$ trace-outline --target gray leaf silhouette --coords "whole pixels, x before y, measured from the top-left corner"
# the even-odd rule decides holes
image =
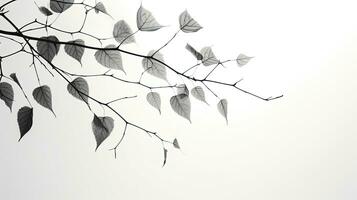
[[[95,6],[94,8],[96,13],[102,12],[103,13],[109,15],[107,12],[105,7],[103,3],[102,2],[98,2]]]
[[[151,58],[144,58],[142,61],[142,65],[145,71],[154,76],[161,79],[166,80],[167,80],[166,73],[166,67],[161,63]],[[161,61],[161,62],[165,62],[164,61],[163,55],[159,52],[157,52],[154,56],[154,58]],[[149,52],[148,57],[150,57],[157,51],[153,50]]]
[[[124,72],[125,72],[122,65],[122,58],[120,52],[117,50],[99,50],[95,53],[95,57],[97,61],[97,62],[106,67],[112,69],[121,70]],[[109,49],[116,48],[116,46],[114,45],[109,45],[104,48]]]
[[[81,63],[81,60],[84,53],[84,47],[68,44],[66,44],[64,48],[66,53],[70,56],[75,59],[80,63]],[[84,45],[85,44],[83,40],[79,39],[71,41],[68,42],[68,43]]]
[[[113,32],[113,36],[118,43],[128,44],[130,43],[134,43],[135,41],[135,37],[134,39],[133,33],[130,27],[124,20],[119,20],[114,26]]]
[[[202,54],[194,49],[191,45],[187,43],[185,48],[193,55],[194,55],[197,60],[202,60],[203,58]]]
[[[0,85],[0,99],[3,100],[7,107],[12,111],[12,106],[14,99],[14,94],[12,86],[8,83],[4,82],[1,82]]]
[[[193,96],[197,99],[208,104],[205,98],[205,93],[202,87],[198,86],[194,87],[191,91],[192,96]]]
[[[50,16],[54,14],[47,8],[43,6],[42,6],[38,8],[40,12],[46,16]]]
[[[95,115],[94,116],[92,123],[92,130],[95,136],[96,141],[97,145],[95,150],[99,149],[98,148],[105,139],[109,136],[112,131],[114,127],[114,120],[110,117],[99,117]]]
[[[216,57],[211,48],[212,47],[204,47],[203,49],[202,47],[201,53],[203,56],[202,62],[204,66],[210,66],[216,64],[220,63],[219,62],[219,61]]]
[[[163,150],[164,150],[164,159],[162,167],[164,167],[167,161],[167,155],[168,151],[165,147]]]
[[[52,61],[56,54],[57,55],[58,53],[60,48],[60,44],[49,42],[51,41],[55,42],[59,42],[58,38],[55,36],[50,36],[46,37],[41,37],[41,39],[46,40],[48,41],[38,41],[37,44],[37,49],[40,55],[45,59],[50,62]]]
[[[33,122],[33,108],[27,107],[22,107],[18,112],[17,116],[17,120],[20,131],[20,135],[19,142],[25,134],[31,129]]]
[[[10,76],[12,79],[12,81],[13,79],[16,84],[17,82],[17,84],[21,89],[22,87],[18,79],[16,74],[15,73],[11,73],[13,74],[10,74]]]
[[[69,84],[67,86],[67,91],[74,97],[87,103],[88,105],[88,101],[89,89],[87,81],[83,78],[82,77],[78,77]]]
[[[50,8],[53,12],[60,13],[64,12],[66,10],[72,6],[74,2],[74,0],[50,0]]]
[[[236,60],[238,65],[239,66],[241,67],[247,64],[253,57],[249,57],[243,54],[239,54],[239,55]]]
[[[172,109],[179,115],[187,119],[191,123],[190,115],[191,109],[191,105],[189,97],[185,94],[179,94],[172,97],[171,96],[170,102]]]
[[[184,94],[188,96],[189,96],[189,91],[186,85],[185,84],[181,84],[177,86],[177,94]]]
[[[225,117],[227,123],[228,125],[228,117],[227,119],[228,112],[227,114],[228,110],[227,109],[228,103],[226,99],[221,99],[217,105],[218,110],[221,115]]]
[[[177,139],[175,138],[173,142],[173,146],[178,149],[180,149],[180,146]]]
[[[53,114],[56,114],[53,111],[52,106],[52,96],[51,91],[49,87],[50,86],[44,85],[39,87],[38,87],[33,90],[33,96],[37,103],[39,103],[39,104],[53,112]]]
[[[158,110],[161,115],[161,99],[159,93],[155,92],[150,92],[148,93],[146,98],[149,104]]]
[[[191,33],[199,31],[201,29],[202,29],[201,25],[191,17],[187,10],[184,11],[184,12],[180,14],[179,18],[180,28],[183,32],[187,33]]]
[[[163,27],[163,26],[158,23],[154,17],[151,12],[141,6],[139,7],[137,14],[137,28],[141,31],[154,31],[158,30]]]

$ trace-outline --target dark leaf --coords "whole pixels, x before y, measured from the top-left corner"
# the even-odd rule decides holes
[[[176,95],[172,97],[171,96],[170,102],[172,109],[179,115],[185,118],[191,122],[190,115],[191,109],[191,105],[189,97],[185,94],[178,94],[180,95]]]
[[[60,48],[60,44],[56,43],[52,43],[55,42],[59,42],[58,38],[55,36],[50,36],[46,37],[42,37],[39,39],[43,40],[47,40],[45,41],[38,41],[37,44],[37,49],[40,55],[45,59],[50,62],[52,61],[56,54],[57,55],[58,53]],[[53,42],[51,42],[52,40]]]
[[[46,16],[51,16],[53,13],[47,8],[42,6],[40,7],[39,8],[40,12]]]
[[[60,13],[64,12],[66,10],[72,6],[74,2],[74,0],[50,0],[50,8],[53,12]]]
[[[22,87],[15,73],[11,73],[13,74],[10,74],[10,76],[12,79],[12,81],[13,79],[15,83],[16,82],[21,89]]]
[[[99,50],[95,53],[95,57],[97,61],[97,62],[106,67],[112,69],[121,70],[124,72],[125,72],[123,68],[122,62],[122,58],[120,52],[117,50]],[[117,47],[114,45],[109,45],[104,48],[109,49],[113,49]]]
[[[194,20],[186,10],[182,13],[181,13],[179,18],[180,28],[183,32],[188,33],[196,32],[200,30],[202,28],[198,22]]]
[[[89,90],[88,84],[86,80],[84,78],[78,77],[69,84],[67,85],[67,89],[70,94],[76,98],[85,102],[88,104],[88,100]]]
[[[180,146],[177,139],[175,138],[173,142],[173,146],[178,149],[180,149]]]
[[[53,111],[52,106],[52,96],[50,88],[46,85],[42,86],[41,86],[33,90],[33,96],[36,101],[41,105],[46,108],[50,110],[55,114]]]
[[[70,56],[75,59],[80,63],[81,63],[81,60],[84,53],[84,49],[86,48],[80,46],[72,45],[71,44],[76,44],[83,45],[85,44],[83,40],[79,39],[71,41],[67,42],[70,43],[70,44],[66,44],[64,48],[66,53]]]
[[[166,67],[161,63],[151,58],[144,58],[142,61],[142,65],[145,71],[154,76],[161,79],[166,80],[167,80]],[[162,62],[164,62],[164,60],[163,55],[159,52],[157,52],[154,56],[154,58]],[[148,57],[150,57],[157,51],[153,50],[149,52]]]
[[[23,107],[18,111],[17,120],[19,126],[20,132],[20,137],[19,142],[23,136],[31,129],[33,122],[33,108],[27,107]]]
[[[94,8],[96,13],[102,12],[103,13],[109,15],[106,10],[104,4],[102,2],[98,2],[95,6]]]
[[[217,105],[218,110],[222,116],[224,116],[226,120],[226,121],[228,125],[228,120],[227,116],[228,112],[227,114],[228,110],[227,109],[228,103],[226,99],[221,99]]]
[[[4,82],[1,82],[0,85],[0,99],[3,100],[6,105],[10,110],[11,112],[12,110],[12,106],[14,99],[14,94],[12,86],[8,83]]]
[[[211,48],[212,47],[204,47],[201,51],[201,53],[203,56],[202,62],[204,66],[208,66],[212,65],[220,63],[219,62],[219,61],[216,57]]]
[[[167,155],[168,151],[165,147],[163,150],[164,150],[164,157],[163,166],[161,167],[164,167],[167,161]]]
[[[163,26],[159,24],[153,16],[151,12],[141,6],[140,7],[137,13],[137,26],[139,30],[144,31],[155,31],[163,27]]]
[[[186,48],[192,55],[194,55],[197,60],[202,60],[203,58],[202,54],[194,49],[189,43],[188,45],[187,43]]]
[[[247,64],[253,57],[249,57],[243,54],[240,54],[237,58],[236,60],[239,67],[241,67]]]
[[[92,123],[92,129],[95,136],[96,142],[97,143],[96,150],[98,149],[98,148],[105,139],[109,136],[112,131],[114,127],[114,120],[110,117],[99,117],[95,115],[94,116]]]
[[[198,86],[194,87],[191,91],[192,96],[193,96],[197,99],[201,101],[206,103],[207,105],[207,102],[205,98],[205,93],[202,87]]]
[[[159,93],[155,92],[150,92],[148,93],[146,98],[149,104],[158,110],[161,115],[161,99]]]
[[[119,20],[114,26],[113,32],[113,36],[117,42],[125,44],[134,43],[135,41],[135,37],[134,39],[133,33],[130,27],[124,20]]]

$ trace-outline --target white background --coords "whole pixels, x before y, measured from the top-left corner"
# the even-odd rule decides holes
[[[42,69],[43,82],[51,86],[57,118],[40,106],[35,105],[35,119],[33,129],[17,144],[19,133],[16,121],[16,110],[25,104],[19,90],[15,90],[17,100],[14,104],[14,111],[11,115],[4,104],[0,103],[0,199],[52,199],[129,199],[133,200],[150,199],[195,199],[256,200],[267,199],[326,200],[355,199],[357,190],[356,157],[356,105],[357,21],[354,1],[340,0],[323,1],[315,0],[288,1],[236,0],[205,1],[201,0],[145,0],[142,5],[152,11],[159,22],[169,27],[154,33],[140,33],[137,37],[137,44],[124,47],[144,53],[165,43],[178,28],[178,15],[185,9],[205,28],[194,34],[181,34],[163,52],[167,61],[181,70],[194,63],[193,58],[184,48],[187,42],[197,47],[212,46],[217,56],[223,60],[236,57],[241,52],[255,57],[248,65],[240,69],[235,64],[227,65],[227,74],[218,72],[216,78],[232,81],[244,78],[241,87],[266,97],[283,94],[284,98],[270,102],[266,102],[230,89],[215,88],[221,97],[227,98],[229,103],[229,126],[216,110],[216,99],[207,92],[210,107],[193,100],[192,124],[174,114],[168,103],[172,91],[162,91],[163,101],[163,112],[161,116],[144,101],[147,91],[135,86],[129,87],[101,79],[90,81],[91,92],[98,97],[113,98],[137,94],[138,99],[118,103],[118,109],[131,120],[151,129],[159,131],[165,138],[178,138],[182,147],[182,152],[169,148],[168,164],[162,169],[162,147],[158,141],[135,129],[130,129],[115,159],[109,149],[119,139],[123,126],[118,119],[114,132],[98,151],[94,152],[95,142],[90,125],[93,116],[84,105],[67,94],[64,83],[60,78],[50,79]],[[135,16],[141,1],[107,0],[104,3],[115,21],[103,15],[90,15],[90,27],[86,30],[110,37],[113,24],[120,19],[124,19],[135,28]],[[29,92],[36,86],[33,70],[28,68],[30,58],[3,61],[5,73],[17,72]],[[106,69],[100,67],[92,57],[93,52],[86,53],[82,69],[75,61],[67,59],[62,50],[61,54],[53,61],[64,68],[81,72],[102,72]],[[32,1],[21,0],[9,7],[14,10],[8,14],[18,23],[22,24],[35,16],[44,21]],[[74,30],[82,19],[76,8],[70,9],[58,24]],[[125,65],[129,72],[128,77],[136,75],[129,70],[141,69],[139,59],[126,56]],[[11,30],[2,21],[1,29]],[[46,5],[46,1],[38,1],[38,5]]]

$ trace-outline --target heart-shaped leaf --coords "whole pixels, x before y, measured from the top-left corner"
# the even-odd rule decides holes
[[[228,117],[227,119],[228,112],[227,114],[228,110],[227,109],[228,103],[226,99],[222,99],[218,102],[217,106],[219,113],[226,119],[227,125],[228,123]]]
[[[180,14],[179,18],[180,28],[183,32],[187,33],[191,33],[199,31],[201,29],[202,29],[201,25],[191,17],[187,10],[184,11],[184,12]]]
[[[58,38],[55,36],[49,36],[47,37],[42,37],[40,38],[41,40],[37,42],[37,49],[40,55],[45,59],[50,62],[52,61],[56,54],[57,55],[58,53],[61,45],[55,42],[59,42]]]
[[[70,56],[75,59],[80,63],[81,63],[81,60],[84,53],[84,50],[85,48],[81,46],[73,45],[71,44],[76,44],[83,45],[85,44],[83,40],[79,39],[71,41],[67,42],[70,44],[66,44],[64,48],[66,53]]]
[[[202,60],[203,58],[202,54],[194,49],[191,45],[187,43],[186,45],[186,49],[198,60]]]
[[[158,23],[154,17],[151,12],[141,6],[139,7],[137,14],[137,28],[141,31],[155,31],[163,27],[163,26]]]
[[[159,93],[155,92],[149,92],[146,97],[147,100],[149,104],[158,110],[161,115],[161,99]]]
[[[193,96],[197,99],[208,104],[205,98],[205,93],[202,87],[198,86],[194,87],[191,91],[192,96]]]
[[[69,84],[67,85],[67,89],[70,94],[74,97],[78,99],[83,101],[88,104],[89,87],[87,82],[84,78],[80,77],[78,77]]]
[[[108,12],[107,12],[105,7],[103,3],[102,2],[98,2],[95,6],[94,8],[96,13],[102,12],[103,13],[109,15]]]
[[[66,10],[72,6],[74,2],[74,0],[50,0],[50,8],[53,12],[60,13],[64,12]]]
[[[0,99],[3,100],[6,105],[10,110],[11,112],[12,110],[12,106],[14,99],[14,94],[12,86],[8,83],[4,82],[1,82],[0,85]]]
[[[123,68],[122,62],[122,58],[120,52],[117,50],[99,50],[95,53],[95,57],[97,61],[97,62],[106,67],[112,69],[121,70],[124,72],[125,72]],[[106,49],[114,49],[117,47],[114,45],[109,45],[104,48]]]
[[[183,94],[179,94],[172,97],[171,96],[170,102],[172,109],[179,115],[185,118],[191,122],[190,115],[191,109],[191,105],[190,100],[188,96],[189,95]]]
[[[98,148],[105,139],[109,136],[112,131],[114,127],[114,120],[110,117],[99,117],[95,115],[94,116],[92,123],[92,129],[95,136],[96,141],[97,145],[95,150],[99,149]]]
[[[210,66],[216,64],[220,63],[219,62],[219,61],[216,57],[211,48],[212,47],[204,47],[201,51],[201,53],[203,56],[202,62],[204,66]]]
[[[53,112],[53,114],[55,114],[52,108],[52,96],[51,91],[49,87],[50,86],[44,85],[39,87],[38,87],[33,90],[33,96],[34,98],[39,104]]]
[[[149,52],[148,56],[149,58],[144,58],[142,61],[142,65],[145,71],[150,74],[158,78],[165,80],[167,80],[166,67],[161,63],[157,61],[158,60],[162,62],[164,62],[164,60],[163,55],[159,52],[157,52],[154,56],[155,60],[151,58],[150,57],[157,51],[153,50]]]
[[[13,74],[10,74],[10,76],[15,83],[21,88],[22,88],[22,87],[18,79],[16,74],[15,73],[11,73]]]
[[[31,129],[33,122],[33,108],[27,107],[22,107],[18,112],[17,116],[17,120],[20,131],[20,137],[19,142],[25,134]]]
[[[130,27],[124,20],[119,20],[114,26],[113,32],[113,36],[118,43],[127,44],[136,42],[135,41],[135,37],[134,39],[133,33]]]
[[[240,54],[237,58],[236,60],[239,67],[241,67],[247,64],[253,57],[249,57],[243,54]]]
[[[173,142],[173,146],[178,149],[180,149],[180,146],[177,139],[175,138]]]
[[[177,86],[177,94],[184,94],[188,96],[189,96],[189,91],[186,85],[185,84],[181,84]]]

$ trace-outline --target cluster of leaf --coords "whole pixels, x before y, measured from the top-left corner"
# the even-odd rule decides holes
[[[110,70],[120,70],[125,73],[122,57],[119,47],[124,44],[127,44],[135,42],[134,32],[125,20],[121,20],[114,24],[113,31],[113,37],[118,44],[110,44],[102,48],[97,48],[94,56],[97,62]],[[39,38],[36,47],[37,53],[51,65],[52,61],[59,52],[62,44],[64,44],[64,52],[82,64],[82,58],[87,47],[84,40],[78,39],[65,42],[61,42],[55,35],[50,35]],[[185,84],[177,85],[177,94],[170,98],[170,104],[174,112],[190,121],[191,106],[190,95],[199,100],[207,104],[206,98],[204,90],[201,86],[196,86],[189,90]],[[165,63],[164,57],[159,51],[160,50],[151,50],[142,60],[142,65],[144,72],[163,80],[167,81],[167,67]],[[92,125],[92,129],[97,143],[96,150],[105,139],[109,137],[114,127],[114,119],[108,116],[98,116],[94,114]],[[137,30],[147,32],[156,31],[165,27],[159,24],[150,11],[141,6],[137,12],[136,20]],[[78,77],[67,84],[67,91],[74,97],[84,102],[90,109],[89,99],[95,100],[89,96],[89,87],[87,81],[82,77]],[[220,65],[221,61],[217,58],[210,47],[205,47],[198,51],[187,43],[186,49],[199,61],[205,66]],[[41,85],[33,90],[32,95],[35,101],[40,105],[49,110],[55,115],[52,105],[52,93],[49,85]],[[18,110],[18,123],[20,131],[20,139],[31,129],[33,122],[33,108],[25,106]],[[73,0],[50,0],[50,8],[43,7],[38,7],[41,13],[48,17],[56,13],[61,13],[65,11],[75,4]],[[188,12],[184,10],[179,17],[179,31],[186,33],[193,33],[198,31],[202,28],[200,24],[192,18]],[[14,99],[14,94],[12,86],[8,83],[0,82],[0,97],[11,110]],[[155,108],[161,113],[161,98],[159,93],[151,91],[147,94],[146,98],[149,104]],[[217,105],[217,109],[227,121],[227,108],[228,104],[226,99],[220,99]],[[104,6],[100,1],[90,8],[97,13],[101,12],[109,15]],[[236,60],[239,66],[247,64],[251,58],[241,53]],[[11,78],[22,89],[21,85],[15,74],[11,74]],[[180,148],[176,138],[172,143],[175,148]],[[164,148],[165,165],[167,154],[167,150]]]

